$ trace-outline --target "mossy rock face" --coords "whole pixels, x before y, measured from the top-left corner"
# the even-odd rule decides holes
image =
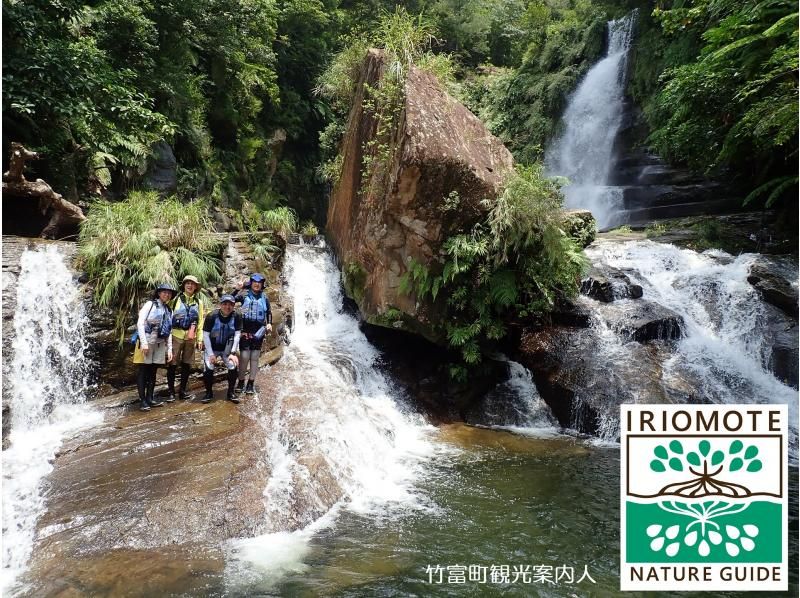
[[[355,301],[361,309],[364,298],[367,279],[367,273],[361,265],[355,262],[348,262],[342,269],[342,276],[344,289],[347,296]]]

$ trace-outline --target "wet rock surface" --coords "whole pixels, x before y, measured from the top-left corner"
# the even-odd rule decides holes
[[[580,291],[584,295],[603,302],[609,302],[619,299],[630,298],[634,299],[643,297],[643,290],[640,285],[632,283],[627,274],[620,270],[608,267],[599,268],[594,266],[582,280]]]
[[[764,301],[780,309],[793,318],[798,319],[798,288],[785,278],[787,272],[787,268],[762,258],[751,266],[746,280],[758,290]],[[795,269],[795,283],[797,273]]]
[[[468,384],[458,383],[450,379],[447,367],[458,360],[458,356],[420,337],[408,333],[366,324],[361,324],[361,330],[373,345],[381,351],[380,367],[389,372],[400,385],[413,404],[435,421],[448,422],[464,420],[467,412],[474,409],[487,393],[507,375],[507,366],[501,362],[486,360],[481,364],[474,367]]]
[[[597,315],[626,340],[642,343],[657,340],[677,340],[683,335],[684,323],[683,317],[671,310],[657,303],[645,300],[621,300],[613,303],[597,305]]]
[[[523,333],[518,350],[514,358],[530,370],[542,398],[550,407],[561,426],[572,428],[581,432],[613,439],[618,435],[618,405],[643,400],[650,402],[686,402],[691,391],[676,378],[666,383],[662,378],[662,363],[672,355],[672,348],[669,343],[659,341],[646,344],[634,343],[625,344],[623,353],[607,351],[596,330],[553,326],[538,331],[528,330]]]
[[[221,399],[222,391],[218,389],[216,401],[209,404],[177,402],[143,413],[131,407],[118,416],[107,416],[105,423],[65,443],[56,456],[53,472],[46,478],[44,496],[46,511],[38,522],[37,538],[27,579],[31,586],[30,595],[114,595],[113,588],[127,588],[127,595],[148,595],[141,588],[178,587],[189,580],[188,589],[198,584],[190,578],[220,571],[220,546],[225,539],[255,535],[263,528],[265,508],[263,492],[269,473],[258,417],[263,406],[255,399],[238,406]],[[152,579],[151,563],[142,564],[142,559],[161,562]],[[149,579],[140,579],[146,569]],[[175,559],[179,553],[185,560]]]

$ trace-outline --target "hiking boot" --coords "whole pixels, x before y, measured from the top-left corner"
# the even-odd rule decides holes
[[[142,402],[140,409],[142,411],[150,411],[150,406],[146,403]]]
[[[240,403],[240,398],[237,397],[235,393],[229,393],[226,398],[230,401],[237,404]]]
[[[165,402],[170,403],[174,402],[176,400],[176,396],[174,392],[175,391],[171,391],[165,399]]]
[[[241,394],[243,391],[244,393],[245,381],[243,380],[239,380],[237,385],[235,391],[237,394]]]
[[[210,403],[213,399],[213,395],[210,393],[206,393],[202,399],[201,398],[201,403]]]
[[[255,394],[254,383],[255,382],[251,380],[247,382],[245,393],[249,395]]]
[[[194,398],[193,395],[185,393],[186,392],[181,392],[179,396],[180,400],[191,400]]]
[[[164,403],[160,401],[154,399],[150,401],[150,406],[153,407],[158,407],[163,406]]]

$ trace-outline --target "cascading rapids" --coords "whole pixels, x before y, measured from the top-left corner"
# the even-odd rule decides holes
[[[746,253],[735,258],[719,249],[702,253],[650,241],[598,243],[585,251],[591,262],[625,270],[633,282],[642,285],[645,298],[656,302],[680,314],[685,322],[685,336],[677,344],[675,353],[664,365],[663,378],[679,377],[690,382],[698,399],[715,403],[785,403],[789,405],[790,419],[790,450],[796,460],[798,422],[797,391],[776,378],[768,369],[771,341],[768,334],[772,308],[763,302],[755,288],[747,282],[749,267],[759,256]],[[616,334],[600,330],[605,353],[612,360],[624,360],[625,346]]]
[[[564,134],[548,149],[545,160],[549,174],[567,177],[571,183],[564,189],[567,207],[591,210],[601,230],[621,223],[622,188],[608,186],[608,179],[612,165],[614,140],[622,122],[624,89],[626,77],[628,51],[631,44],[637,12],[633,11],[624,18],[608,22],[608,54],[592,67],[571,97],[563,116]]]
[[[11,591],[16,580],[27,564],[35,537],[36,522],[45,507],[40,482],[52,469],[51,462],[63,439],[80,428],[99,422],[103,416],[84,407],[88,381],[88,366],[84,355],[87,321],[79,291],[57,245],[46,245],[34,251],[26,250],[21,257],[14,322],[13,363],[10,376],[4,382],[10,388],[12,421],[9,447],[3,454],[3,591]]]
[[[420,417],[403,409],[401,399],[377,366],[380,355],[359,329],[357,319],[344,311],[339,272],[325,248],[306,246],[289,246],[284,271],[294,306],[292,341],[280,362],[269,371],[279,389],[266,418],[267,451],[272,473],[264,494],[267,508],[266,536],[232,542],[225,580],[232,591],[254,591],[266,589],[286,572],[301,569],[308,541],[315,531],[328,525],[341,507],[379,515],[391,507],[418,508],[420,499],[414,492],[414,483],[419,477],[427,457],[436,449],[428,437],[432,429]]]

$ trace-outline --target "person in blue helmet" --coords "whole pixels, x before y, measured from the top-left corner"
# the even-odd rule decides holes
[[[228,386],[227,399],[235,403],[240,401],[235,395],[234,389],[237,377],[239,346],[242,327],[242,316],[235,312],[235,298],[229,294],[225,294],[220,299],[219,308],[206,316],[203,326],[204,360],[204,380],[206,392],[200,402],[209,403],[213,398],[213,384],[214,370],[216,366],[226,366],[228,373]]]
[[[265,337],[272,329],[272,315],[270,303],[264,290],[265,278],[261,273],[253,273],[249,279],[249,288],[244,287],[237,296],[236,301],[241,304],[241,312],[243,320],[242,338],[240,347],[241,351],[241,360],[238,377],[237,393],[244,392],[249,395],[255,394],[254,383],[258,370],[259,359]],[[248,378],[246,387],[244,378]]]
[[[137,387],[142,411],[149,411],[151,407],[161,406],[162,403],[154,399],[154,390],[157,369],[159,365],[163,365],[172,359],[172,314],[169,304],[176,292],[175,288],[166,282],[156,288],[153,298],[145,303],[139,311],[137,322],[137,338],[133,361],[137,366]]]

